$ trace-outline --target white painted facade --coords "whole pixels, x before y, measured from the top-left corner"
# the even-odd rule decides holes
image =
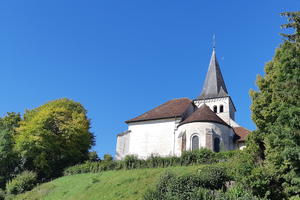
[[[145,159],[151,155],[168,156],[173,155],[174,143],[175,136],[176,132],[176,128],[181,119],[181,118],[178,119],[172,118],[171,119],[167,119],[147,121],[141,122],[130,123],[128,129],[130,132],[126,135],[130,135],[127,141],[123,140],[124,135],[118,136],[118,141],[122,141],[127,142],[129,147],[127,152],[119,152],[117,149],[117,154],[116,159],[121,159],[125,157],[123,156],[130,155],[135,155],[141,159]],[[117,147],[124,143],[118,143]]]

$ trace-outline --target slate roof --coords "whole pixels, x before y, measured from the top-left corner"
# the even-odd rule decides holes
[[[213,49],[212,57],[211,58],[209,67],[204,84],[201,95],[197,98],[201,99],[205,99],[221,97],[228,96],[228,92],[222,75],[218,61],[217,61],[215,49]]]
[[[193,101],[188,98],[180,98],[178,99],[174,99],[167,102],[143,114],[135,118],[126,121],[126,123],[136,122],[153,120],[162,119],[172,118],[179,117],[183,117],[183,116],[185,112],[192,103],[192,102]]]
[[[234,128],[234,132],[237,133],[235,134],[239,136],[239,139],[236,141],[240,142],[244,142],[246,138],[246,135],[247,137],[250,133],[250,131],[243,127],[234,127],[233,130]]]
[[[187,118],[187,119],[180,123],[180,125],[187,124],[187,123],[200,122],[212,122],[222,124],[230,127],[229,125],[218,116],[205,104],[204,104],[199,108]]]

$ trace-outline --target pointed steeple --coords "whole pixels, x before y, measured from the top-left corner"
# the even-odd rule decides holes
[[[215,48],[213,48],[213,51],[208,71],[206,77],[201,95],[197,98],[201,99],[214,98],[228,96],[228,94],[226,86],[220,69],[216,56]]]

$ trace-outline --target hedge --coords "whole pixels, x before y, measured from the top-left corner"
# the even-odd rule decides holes
[[[185,166],[197,164],[209,164],[230,159],[233,156],[237,153],[237,151],[216,153],[210,150],[206,149],[200,149],[202,150],[190,151],[184,151],[181,157],[174,157],[176,156],[168,157],[160,157],[155,155],[151,155],[148,159],[144,160],[143,159],[139,159],[134,155],[130,155],[126,156],[124,160],[120,161],[115,161],[111,159],[104,159],[104,161],[94,162],[88,162],[70,167],[64,170],[64,175],[70,175],[86,173],[97,173],[109,170],[119,170],[123,169],[126,170],[130,169],[151,168],[164,168],[172,166]],[[107,158],[110,157],[106,155]]]

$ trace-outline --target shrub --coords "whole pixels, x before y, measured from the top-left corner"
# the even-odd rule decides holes
[[[230,177],[227,175],[226,168],[222,166],[214,165],[210,165],[212,166],[206,166],[202,168],[198,171],[197,178],[203,188],[214,189],[220,189],[225,188],[226,182],[230,180]]]
[[[144,200],[187,200],[185,199],[194,200],[202,199],[209,200],[216,199],[217,189],[225,189],[225,184],[229,179],[226,173],[225,169],[219,166],[206,166],[208,167],[203,167],[200,171],[194,174],[190,174],[182,176],[177,176],[172,173],[168,172],[161,176],[161,177],[155,188],[155,189],[147,191],[144,196]]]
[[[228,172],[236,181],[243,182],[244,179],[251,174],[251,172],[255,167],[255,161],[254,157],[247,152],[245,151],[240,151],[237,153],[232,157],[230,162],[226,163],[223,163],[227,166]]]
[[[113,161],[113,157],[109,154],[105,154],[103,159],[105,160],[103,161]]]
[[[202,150],[188,151],[183,152],[182,156],[181,157],[181,165],[201,164],[208,164],[213,163],[217,161],[217,154],[210,150],[206,149],[200,149]]]
[[[87,162],[83,164],[76,165],[68,168],[64,170],[64,175],[70,175],[86,173],[98,173],[104,171],[112,170],[116,168],[117,164],[116,162],[110,161],[104,161],[100,162]]]
[[[0,190],[0,200],[5,200],[5,191],[1,189]]]
[[[30,190],[34,188],[34,187],[37,183],[37,175],[35,172],[29,171],[24,171],[6,184],[6,190],[8,194],[19,194]]]
[[[229,151],[224,151],[216,153],[216,156],[219,161],[227,161],[231,159],[238,154],[241,153],[241,150],[233,150]]]
[[[143,160],[141,160],[136,157],[138,156],[133,155],[129,155],[125,157],[124,161],[124,165],[125,169],[133,169],[142,168],[143,166],[143,162],[146,162]]]
[[[246,188],[239,184],[236,184],[227,191],[224,195],[224,199],[227,200],[259,200],[259,198],[254,196],[251,191],[247,190]]]
[[[153,155],[152,155],[146,160],[145,167],[150,168],[156,168],[160,167],[163,168],[173,166],[180,165],[180,158],[178,157],[172,156],[174,157],[161,157]]]
[[[98,155],[96,151],[90,151],[88,154],[88,161],[93,162],[97,162],[101,161],[101,160]]]

